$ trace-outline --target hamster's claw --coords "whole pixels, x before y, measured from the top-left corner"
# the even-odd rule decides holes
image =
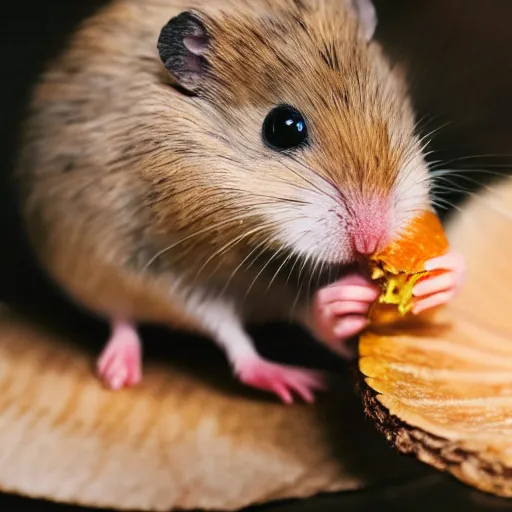
[[[425,269],[429,271],[438,270],[445,271],[441,274],[432,276],[419,282],[413,289],[413,294],[415,298],[415,302],[412,312],[417,314],[425,310],[440,306],[445,304],[452,300],[458,293],[464,284],[466,273],[466,266],[464,258],[461,254],[455,251],[451,251],[444,255],[430,260],[425,264]]]
[[[97,371],[105,386],[110,389],[115,390],[136,385],[140,382],[142,377],[141,362],[141,343],[135,327],[127,323],[114,323],[112,327],[112,334],[97,362]]]
[[[238,365],[236,372],[239,379],[244,384],[261,390],[275,393],[285,404],[293,404],[295,394],[308,403],[314,403],[314,391],[325,390],[327,386],[326,377],[322,372],[314,371],[304,368],[289,366],[271,362],[258,358],[246,361]]]
[[[339,343],[349,340],[363,330],[368,324],[367,316],[372,303],[377,299],[380,292],[378,288],[370,281],[358,274],[351,274],[317,292],[309,316],[307,324],[316,338],[329,345],[341,355],[349,358],[353,355],[344,344]]]

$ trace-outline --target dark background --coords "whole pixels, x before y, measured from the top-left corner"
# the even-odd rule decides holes
[[[408,66],[413,97],[424,134],[443,126],[434,137],[429,149],[435,151],[431,160],[443,160],[446,167],[458,170],[463,176],[454,176],[452,189],[439,200],[445,206],[458,203],[480,187],[507,173],[511,166],[512,118],[512,35],[510,29],[512,6],[511,0],[376,0],[381,22],[378,34],[392,58],[405,62]],[[44,279],[33,264],[24,243],[16,218],[13,197],[9,190],[9,170],[12,166],[24,106],[32,84],[46,59],[65,45],[66,39],[78,21],[106,1],[102,0],[42,0],[37,3],[11,2],[7,10],[3,9],[0,36],[0,229],[2,244],[0,255],[0,299],[25,305],[31,304],[56,317],[63,315],[94,327],[95,322],[74,310]],[[512,503],[470,490],[446,476],[433,471],[426,471],[424,475],[357,492],[321,497],[296,503],[273,504],[261,509],[270,512],[389,510],[403,511],[452,510],[512,510]],[[60,512],[71,508],[0,495],[0,510],[15,510],[19,508],[36,511]]]

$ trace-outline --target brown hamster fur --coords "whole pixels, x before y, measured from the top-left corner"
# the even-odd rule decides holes
[[[22,209],[30,239],[43,267],[73,299],[106,319],[127,325],[150,321],[209,335],[224,349],[239,374],[238,362],[245,357],[258,358],[244,329],[245,322],[290,319],[304,323],[311,297],[325,280],[355,261],[368,243],[366,232],[379,230],[379,244],[397,234],[415,212],[429,206],[429,180],[406,91],[398,72],[390,68],[377,44],[369,40],[374,28],[360,14],[369,0],[348,3],[341,0],[217,0],[210,2],[175,0],[117,0],[83,24],[64,53],[48,67],[34,93],[18,173]],[[294,106],[306,119],[308,143],[292,151],[275,151],[262,140],[262,124],[270,110],[282,104]],[[190,33],[182,32],[178,58],[163,64],[156,45],[162,29],[170,19],[193,9],[184,19]]]

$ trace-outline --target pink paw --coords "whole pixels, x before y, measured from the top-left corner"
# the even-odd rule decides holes
[[[413,289],[413,294],[415,298],[415,302],[412,313],[417,314],[422,311],[443,305],[447,303],[455,297],[462,287],[464,283],[466,274],[466,266],[464,258],[459,252],[451,251],[446,254],[428,261],[424,268],[429,271],[436,270],[440,270],[445,271],[440,274],[435,275],[419,282]]]
[[[113,390],[118,390],[122,388],[137,385],[141,380],[142,376],[141,365],[141,343],[135,328],[129,324],[123,323],[118,323],[113,325],[112,334],[97,362],[97,371],[105,386]]]
[[[286,404],[292,404],[294,400],[293,395],[296,394],[308,403],[314,402],[314,391],[326,389],[327,385],[325,376],[320,372],[310,370],[302,368],[284,365],[267,361],[263,359],[253,359],[243,363],[236,368],[237,375],[240,381],[249,386],[265,391],[273,392]]]
[[[339,346],[340,342],[348,340],[363,330],[368,324],[368,313],[371,305],[378,298],[380,291],[378,287],[362,276],[357,274],[351,274],[328,286],[318,291],[314,299],[308,322],[314,336],[321,341],[335,348],[342,353],[347,351]]]

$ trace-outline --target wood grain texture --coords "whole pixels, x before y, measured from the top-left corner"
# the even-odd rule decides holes
[[[402,452],[415,454],[422,461],[451,473],[461,480],[482,490],[512,498],[512,291],[510,287],[512,280],[512,241],[510,237],[512,222],[512,180],[507,180],[480,194],[467,203],[453,219],[448,231],[452,245],[465,255],[468,263],[468,280],[462,294],[448,307],[421,321],[407,321],[401,326],[379,327],[363,336],[360,341],[360,369],[366,380],[361,389],[366,410],[389,441]]]
[[[64,333],[3,307],[0,317],[0,490],[69,503],[134,510],[207,509],[235,510],[251,504],[286,498],[311,496],[315,493],[359,488],[410,471],[412,466],[391,452],[365,419],[347,376],[335,383],[332,393],[323,397],[316,406],[299,405],[288,407],[279,404],[269,397],[247,391],[234,381],[222,358],[191,341],[183,352],[175,351],[170,362],[147,360],[143,385],[135,389],[116,393],[103,390],[93,373],[94,353],[78,342],[83,335]]]

